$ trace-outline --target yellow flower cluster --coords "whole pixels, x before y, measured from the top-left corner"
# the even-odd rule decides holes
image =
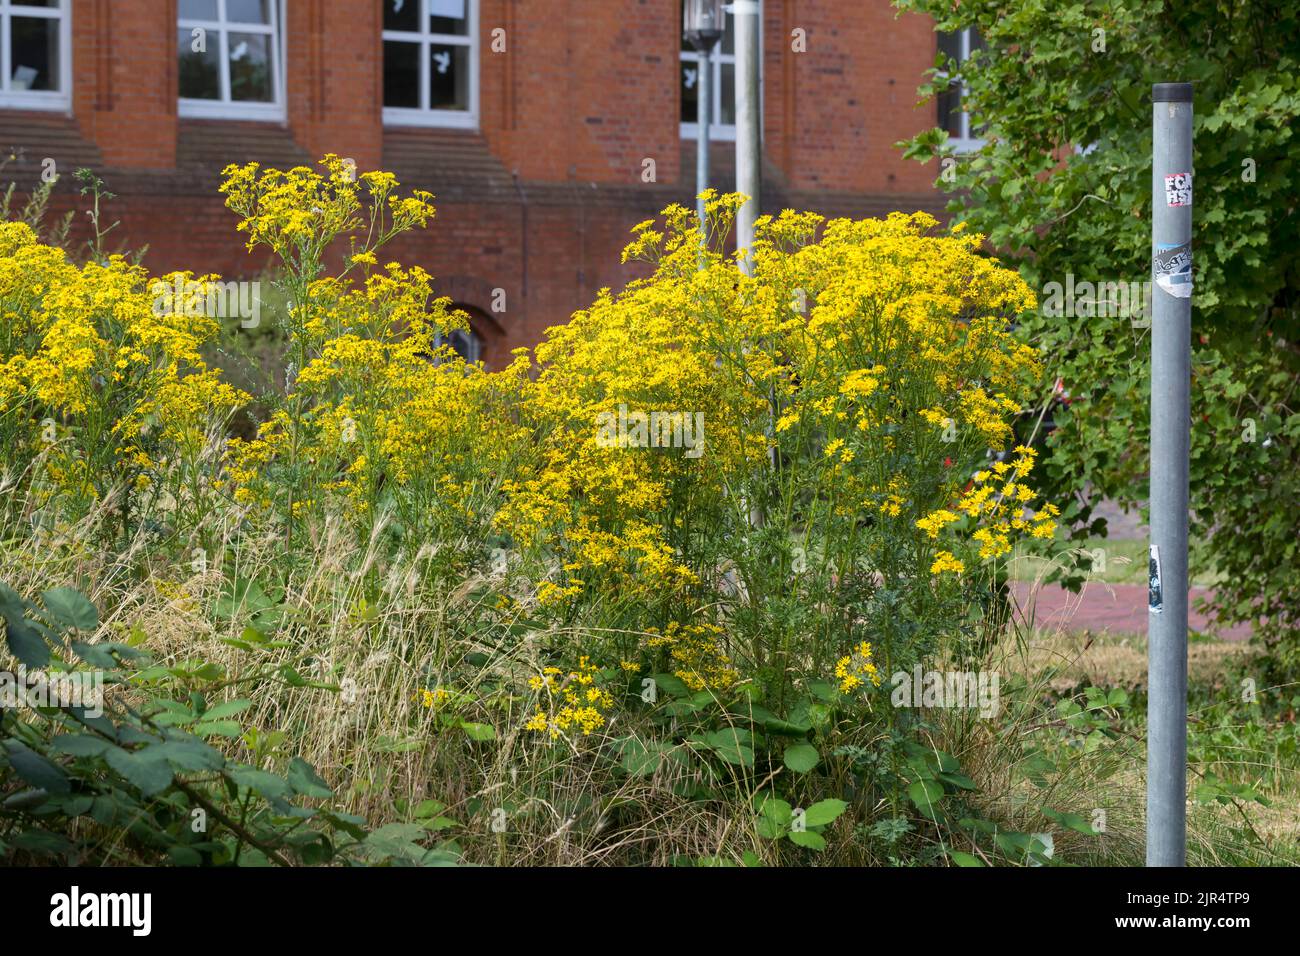
[[[930,573],[937,576],[945,572],[962,573],[965,569],[965,564],[948,551],[940,551],[936,555],[930,569]]]
[[[545,707],[540,704],[536,712],[525,724],[525,730],[547,734],[552,741],[573,730],[580,731],[585,737],[606,725],[606,714],[615,706],[612,695],[598,685],[599,669],[585,655],[580,658],[577,668],[566,673],[556,666],[545,667],[541,674],[529,678],[528,684],[531,689],[545,695]]]
[[[434,216],[431,194],[421,190],[406,198],[393,195],[398,183],[390,172],[368,172],[358,176],[354,165],[331,153],[322,159],[325,175],[305,166],[287,170],[261,169],[258,163],[226,166],[220,191],[226,196],[226,205],[243,218],[236,228],[248,235],[247,245],[250,250],[259,244],[266,244],[287,261],[302,265],[317,261],[334,237],[359,230],[363,226],[362,209],[367,208],[371,243],[360,254],[364,265],[367,252],[401,232],[426,225]]]
[[[651,635],[643,642],[648,649],[667,649],[674,673],[691,691],[712,690],[726,690],[738,681],[739,675],[718,643],[724,629],[714,624],[682,624],[672,620],[661,633],[657,628],[648,628],[647,633]]]
[[[877,687],[882,683],[882,678],[874,661],[872,644],[863,640],[855,646],[851,654],[841,657],[837,662],[834,672],[842,694],[849,694],[868,683]]]
[[[465,524],[487,508],[527,432],[516,423],[510,406],[527,377],[528,361],[523,356],[497,374],[467,363],[443,340],[451,331],[467,328],[467,318],[433,293],[432,278],[425,270],[390,262],[379,268],[375,251],[395,235],[426,224],[434,214],[427,192],[399,199],[395,177],[382,172],[361,173],[332,154],[322,159],[323,174],[304,167],[283,172],[250,165],[226,169],[226,204],[243,216],[240,228],[249,234],[249,246],[267,244],[284,259],[294,285],[307,289],[291,306],[289,326],[297,369],[287,401],[251,441],[234,440],[228,449],[227,466],[234,499],[265,508],[289,506],[292,515],[305,516],[319,508],[336,508],[366,524],[389,505],[406,527],[428,533],[435,527],[463,533]],[[345,235],[352,246],[341,275],[321,277],[321,255],[330,242]]]
[[[1046,502],[1033,513],[1028,512],[1029,505],[1037,495],[1025,481],[1032,470],[1037,452],[1027,446],[1017,446],[1011,461],[997,461],[987,468],[975,472],[967,488],[957,497],[952,507],[936,509],[915,522],[915,526],[926,532],[930,539],[937,539],[948,526],[967,518],[973,519],[979,524],[970,534],[970,539],[979,545],[980,559],[998,558],[1012,550],[1012,537],[1018,534],[1040,539],[1051,539],[1055,533],[1059,508]],[[962,573],[965,565],[950,551],[941,551],[936,556],[930,569],[932,574],[937,575],[947,572]]]
[[[446,689],[441,687],[421,688],[414,697],[424,709],[433,710],[440,709],[453,699],[452,693]]]
[[[26,223],[0,223],[0,310],[5,316],[5,334],[0,337],[0,439],[16,452],[44,452],[45,473],[59,488],[79,499],[104,496],[113,486],[128,483],[137,490],[167,480],[174,496],[189,486],[199,454],[219,440],[219,430],[231,413],[250,397],[220,380],[220,371],[206,367],[200,351],[218,332],[218,322],[190,301],[173,302],[155,292],[179,284],[193,300],[205,298],[214,278],[175,272],[152,282],[144,269],[117,255],[78,268],[58,249],[43,245]],[[3,414],[25,406],[27,415]]]

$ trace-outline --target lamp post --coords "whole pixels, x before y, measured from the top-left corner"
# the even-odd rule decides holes
[[[1153,86],[1152,258],[1151,385],[1149,624],[1147,831],[1146,861],[1148,866],[1184,866],[1186,857],[1188,542],[1191,305],[1192,301],[1193,129],[1193,88],[1191,83],[1160,83]]]
[[[736,211],[737,247],[748,251],[740,267],[747,274],[752,274],[754,230],[761,203],[761,148],[760,25],[760,0],[733,0],[732,11],[735,31],[736,72],[736,190],[750,198]]]
[[[708,188],[709,129],[712,92],[712,75],[711,52],[724,33],[723,0],[683,0],[683,37],[695,48],[699,55],[697,90],[698,106],[698,133],[696,167],[697,197]],[[707,242],[707,226],[705,200],[697,198],[697,208],[703,242]]]

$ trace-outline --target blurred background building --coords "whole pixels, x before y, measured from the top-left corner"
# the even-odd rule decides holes
[[[148,245],[145,263],[157,273],[178,267],[250,279],[266,268],[264,255],[249,256],[216,189],[225,164],[253,160],[280,167],[309,164],[329,151],[396,174],[404,187],[432,190],[439,213],[429,229],[389,246],[391,257],[429,269],[439,289],[472,315],[473,331],[457,347],[493,365],[585,305],[600,287],[619,287],[639,271],[618,261],[630,227],[675,201],[693,207],[698,64],[683,39],[679,0],[30,0],[0,0],[0,146],[15,153],[5,172],[24,190],[46,168],[59,172],[54,210],[74,207],[73,170],[91,166],[117,195],[107,216],[122,220],[112,239],[130,249]],[[937,37],[928,18],[898,14],[887,0],[762,0],[764,212],[790,207],[852,217],[941,207],[934,170],[903,159],[894,143],[936,124],[971,143],[957,92],[920,106],[916,91],[940,44],[960,56],[972,47],[970,36]],[[712,184],[725,191],[734,183],[734,53],[728,34],[713,57]]]

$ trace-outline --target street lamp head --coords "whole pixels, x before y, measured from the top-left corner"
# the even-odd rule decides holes
[[[724,33],[724,21],[723,0],[684,0],[683,9],[683,29],[685,39],[701,52],[711,50]]]

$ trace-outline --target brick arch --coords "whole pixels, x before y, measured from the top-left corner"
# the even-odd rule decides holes
[[[434,289],[437,295],[449,297],[461,307],[465,307],[467,312],[471,308],[482,314],[483,319],[504,335],[505,330],[496,319],[492,318],[491,307],[495,286],[480,277],[464,275],[451,275],[437,278],[434,283]]]
[[[469,318],[470,327],[481,343],[481,358],[487,368],[495,370],[508,364],[509,353],[506,343],[506,330],[490,311],[494,287],[485,281],[474,277],[452,276],[437,283],[436,290],[439,295],[450,297],[453,309],[463,311]]]

